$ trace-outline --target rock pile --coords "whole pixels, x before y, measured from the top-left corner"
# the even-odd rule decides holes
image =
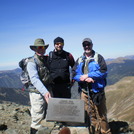
[[[31,119],[30,114],[29,108],[30,110],[30,106],[26,106],[13,103],[9,102],[3,102],[5,103],[0,103],[0,134],[29,134],[30,130],[30,123]],[[134,134],[134,125],[133,123],[129,124],[125,122],[117,121],[112,121],[109,123],[112,129],[113,133],[114,134],[118,132],[118,134],[122,133],[123,134]],[[59,133],[62,128],[60,125],[56,124],[53,122],[46,122],[45,119],[42,123],[42,124],[44,127],[40,129],[37,133],[38,134],[59,134]],[[88,134],[88,129],[85,127],[77,127],[67,126],[70,130],[71,134]]]

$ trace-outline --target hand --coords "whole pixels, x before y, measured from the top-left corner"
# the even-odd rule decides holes
[[[80,81],[86,81],[84,80],[88,78],[88,74],[85,74],[80,77]]]
[[[49,92],[47,92],[44,96],[45,99],[48,104],[49,97],[50,99],[51,97],[51,96]]]
[[[88,77],[85,81],[89,83],[94,83],[94,80],[92,78]]]

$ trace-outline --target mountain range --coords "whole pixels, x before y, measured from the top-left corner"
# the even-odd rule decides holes
[[[107,63],[108,70],[107,85],[111,85],[117,82],[122,78],[126,76],[134,76],[134,55],[129,56],[121,57],[114,59],[106,59],[106,63]],[[0,71],[0,87],[5,88],[22,88],[23,86],[20,80],[21,69],[19,68],[12,70],[8,70]]]
[[[107,62],[108,71],[107,84],[110,85],[111,85],[117,82],[121,79],[126,76],[134,76],[134,59],[127,59],[120,58],[116,59],[112,61],[108,62],[110,61]]]
[[[20,80],[20,76],[21,70],[22,69],[18,68],[13,70],[8,70],[0,71],[0,87],[7,88],[21,88],[23,86]]]
[[[134,96],[133,92],[134,88],[134,56],[128,57],[122,57],[115,59],[106,60],[106,61],[108,68],[108,72],[109,72],[107,80],[108,83],[105,89],[106,95],[108,114],[109,123],[114,133],[112,134],[133,134],[134,132],[134,112],[133,114],[134,108]],[[11,128],[16,128],[24,126],[23,131],[27,130],[27,119],[31,120],[30,119],[30,116],[27,115],[29,107],[29,97],[28,92],[24,91],[21,90],[22,86],[21,82],[19,78],[21,71],[20,67],[16,69],[12,70],[10,70],[0,71],[0,105],[0,114],[2,115],[0,120],[4,123],[0,125],[0,127],[4,125],[4,126],[9,127],[13,125],[15,125]],[[77,87],[77,83],[75,82],[73,87],[72,88],[72,98],[78,99],[80,98]],[[22,126],[18,126],[18,124],[14,123],[14,117],[15,116],[16,117],[16,111],[18,113],[17,117],[15,121],[25,121]],[[13,116],[9,115],[9,113],[11,114],[15,113],[15,114],[14,116]],[[15,111],[11,112],[13,107],[14,109],[15,107]],[[10,109],[7,111],[8,107]],[[5,116],[3,116],[4,114],[5,112]]]

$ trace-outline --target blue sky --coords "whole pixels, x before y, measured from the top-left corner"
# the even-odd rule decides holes
[[[104,56],[104,58],[116,58],[121,56],[132,55],[134,54],[134,0],[1,0],[0,3],[0,70],[13,69],[18,67],[18,63],[21,59],[25,57],[31,56],[35,53],[29,48],[29,45],[32,45],[37,38],[43,38],[49,46],[46,53],[54,49],[53,40],[59,36],[64,38],[65,44],[64,49],[72,53],[76,60],[83,52],[83,49],[81,43],[84,38],[87,37],[91,38],[94,44],[93,49]]]

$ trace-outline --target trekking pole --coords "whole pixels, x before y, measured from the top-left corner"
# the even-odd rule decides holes
[[[89,120],[88,121],[89,125],[88,130],[89,128],[89,133],[91,134],[95,134],[92,124],[92,110],[90,102],[90,90],[88,86],[88,81],[86,85],[87,87],[87,91],[88,97],[88,101],[89,105],[88,103],[89,108],[88,106],[89,110]]]

